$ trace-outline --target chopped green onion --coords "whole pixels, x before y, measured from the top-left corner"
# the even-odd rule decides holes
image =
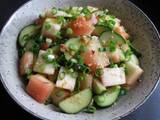
[[[70,28],[67,28],[66,33],[66,34],[71,35],[73,32],[74,31]]]
[[[116,64],[112,64],[114,63],[110,64],[110,66],[108,67],[113,68],[118,68],[118,65]]]
[[[70,68],[68,71],[69,73],[73,73],[74,72],[73,68]]]
[[[110,50],[108,51],[113,52],[116,50],[116,41],[111,40],[109,43],[109,47],[108,45],[109,49]]]
[[[113,29],[115,25],[115,21],[111,20],[107,21],[107,26],[112,29]]]
[[[79,55],[77,55],[76,58],[78,62],[79,65],[80,63],[80,65],[84,64],[84,62],[83,58]]]
[[[80,74],[80,76],[78,78],[79,81],[81,81],[85,80],[86,77],[85,74]]]
[[[84,112],[91,113],[95,113],[96,111],[96,107],[92,106],[88,106],[84,111]]]
[[[130,49],[128,50],[124,53],[126,61],[130,60],[131,56],[133,53]]]
[[[103,69],[102,68],[98,68],[97,70],[96,68],[95,75],[96,77],[100,77],[103,73]]]
[[[73,58],[72,57],[71,62],[76,63],[77,63],[77,60]]]
[[[30,48],[30,52],[31,50],[34,54],[38,54],[40,49],[40,47],[38,43],[34,42],[33,43],[32,48]]]
[[[128,90],[124,88],[121,88],[119,95],[119,96],[123,96],[127,94]]]
[[[64,79],[65,75],[65,72],[61,72],[59,76],[60,81],[61,80]]]
[[[55,68],[61,67],[60,66],[56,60],[54,60],[53,59],[52,64],[54,67]]]
[[[47,50],[47,54],[53,54],[53,50],[50,48],[48,49]]]
[[[30,76],[32,73],[32,69],[27,69],[26,72],[27,76]]]
[[[81,45],[80,48],[80,52],[86,52],[87,51],[87,47],[83,45]]]
[[[89,17],[91,14],[90,10],[86,7],[84,7],[81,12],[82,13],[86,16]]]
[[[44,28],[47,30],[48,30],[52,27],[51,26],[49,22],[45,22],[44,24]]]
[[[66,20],[63,16],[58,16],[57,19],[58,23],[63,24],[67,21]]]
[[[57,12],[57,8],[53,7],[51,10],[51,12],[54,16]]]

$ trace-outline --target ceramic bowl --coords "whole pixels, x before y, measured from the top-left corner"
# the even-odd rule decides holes
[[[157,85],[159,80],[160,66],[160,40],[158,32],[153,24],[145,14],[138,8],[132,3],[127,0],[32,0],[27,3],[17,10],[11,17],[3,29],[0,36],[0,69],[1,81],[7,91],[14,100],[23,108],[30,113],[42,119],[53,120],[106,120],[119,119],[125,116],[130,113],[136,109],[146,101],[148,97],[152,94],[155,89]],[[75,115],[71,115],[59,112],[53,105],[47,105],[40,104],[33,99],[26,93],[24,84],[18,74],[18,66],[17,62],[18,60],[16,42],[18,34],[23,27],[33,22],[37,18],[39,14],[48,9],[54,6],[57,7],[82,6],[88,6],[86,5],[95,6],[101,8],[108,8],[113,15],[115,15],[122,20],[122,24],[125,26],[132,37],[136,46],[141,52],[143,56],[141,59],[141,65],[144,70],[144,75],[140,78],[142,82],[139,84],[125,96],[119,99],[119,101],[113,106],[109,108],[98,110],[95,114],[81,113]]]

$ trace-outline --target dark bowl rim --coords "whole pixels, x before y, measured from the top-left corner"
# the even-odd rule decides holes
[[[9,95],[14,101],[16,104],[20,106],[23,110],[27,111],[30,115],[34,115],[36,117],[40,119],[49,120],[51,119],[48,119],[35,113],[29,109],[19,102],[15,96],[10,92],[3,80],[2,74],[0,72],[0,79],[3,86]],[[119,119],[123,118],[136,110],[146,102],[153,93],[157,87],[160,81],[160,73],[159,73],[158,77],[158,81],[157,79],[156,82],[154,86],[150,92],[138,105],[122,115],[114,118],[112,119]],[[156,27],[150,18],[136,5],[131,1],[129,0],[127,0],[129,3],[130,4],[141,13],[152,26],[154,29],[159,40],[160,42],[160,35]],[[9,22],[13,19],[11,18],[15,16],[14,15],[18,10],[22,8],[26,5],[32,2],[34,0],[29,0],[31,1],[28,1],[23,4],[18,8],[15,10],[6,22],[0,32],[0,37],[3,30],[4,32],[4,30]]]

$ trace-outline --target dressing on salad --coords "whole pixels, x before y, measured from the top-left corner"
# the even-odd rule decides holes
[[[40,15],[38,19],[34,23],[23,28],[20,33],[18,39],[18,49],[20,61],[19,64],[19,72],[26,84],[26,90],[28,94],[40,103],[52,104],[60,108],[63,112],[71,114],[83,111],[91,113],[95,113],[97,106],[102,108],[111,106],[123,95],[127,94],[128,90],[135,86],[139,78],[143,72],[142,68],[140,67],[139,58],[142,55],[135,49],[130,40],[130,35],[127,33],[125,28],[121,24],[121,20],[110,14],[110,12],[106,9],[99,9],[95,7],[88,6],[84,7],[71,7],[63,9],[53,7],[53,8]]]

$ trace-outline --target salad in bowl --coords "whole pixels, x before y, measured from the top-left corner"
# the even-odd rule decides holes
[[[53,8],[46,11],[40,15],[38,19],[33,22],[32,24],[27,26],[22,29],[17,40],[18,44],[19,64],[19,73],[22,77],[26,86],[26,90],[29,95],[34,98],[37,102],[47,104],[52,104],[60,108],[63,112],[72,114],[82,111],[93,113],[97,110],[96,109],[108,107],[112,105],[123,95],[127,94],[127,92],[137,84],[139,78],[142,74],[144,70],[140,67],[139,58],[142,56],[132,44],[132,41],[130,35],[121,23],[121,20],[117,18],[106,9],[100,9],[90,6],[84,7],[71,7],[62,9],[53,7]]]

